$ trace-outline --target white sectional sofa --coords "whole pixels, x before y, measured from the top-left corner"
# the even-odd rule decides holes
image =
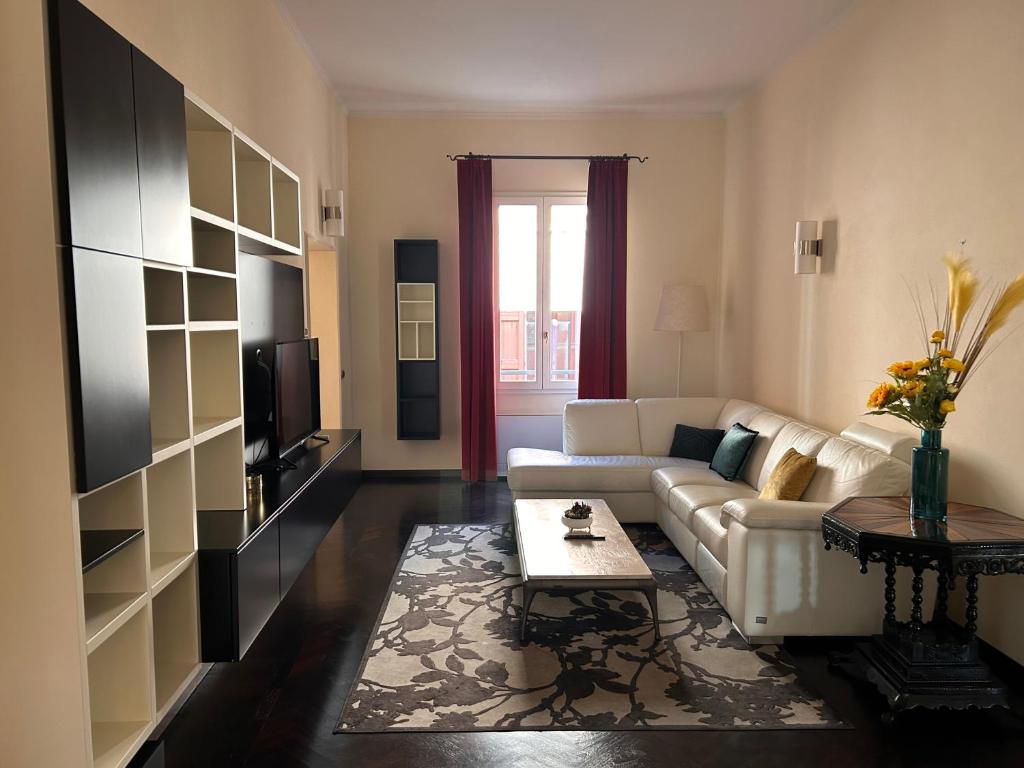
[[[621,522],[656,522],[729,613],[737,629],[751,642],[774,642],[786,635],[864,635],[879,631],[882,615],[882,580],[877,568],[862,576],[855,560],[844,554],[823,549],[820,532],[821,514],[846,497],[904,495],[909,487],[912,438],[859,422],[835,436],[746,401],[695,397],[630,400],[577,400],[564,407],[563,452],[514,447],[508,454],[508,483],[515,498],[603,498]],[[676,424],[727,429],[736,422],[760,432],[737,481],[728,482],[702,462],[668,457]],[[801,501],[769,501],[756,498],[778,461],[789,447],[817,457],[818,468]]]

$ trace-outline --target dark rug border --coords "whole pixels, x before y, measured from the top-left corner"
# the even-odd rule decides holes
[[[510,526],[511,523],[483,523],[440,523],[416,524],[406,540],[387,587],[386,593],[362,655],[358,670],[353,680],[333,730],[332,735],[382,735],[402,733],[413,734],[490,733],[523,732],[619,732],[642,733],[652,731],[722,731],[726,732],[815,731],[843,731],[856,729],[845,718],[835,713],[840,722],[835,725],[813,725],[809,724],[754,726],[743,725],[725,726],[691,725],[656,725],[640,727],[620,726],[608,726],[600,728],[588,728],[572,726],[524,726],[484,727],[468,729],[413,727],[391,727],[385,730],[352,729],[340,729],[340,724],[349,708],[356,686],[363,676],[373,644],[373,640],[389,604],[395,582],[399,577],[401,566],[416,534],[421,527],[433,528],[439,525],[454,526]],[[811,686],[801,683],[830,707],[834,713],[834,708]]]

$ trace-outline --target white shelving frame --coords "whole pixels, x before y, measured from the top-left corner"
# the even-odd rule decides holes
[[[436,299],[434,283],[420,283],[402,282],[396,284],[397,320],[399,327],[398,359],[402,361],[435,360],[437,347],[436,340]]]
[[[72,495],[72,518],[76,542],[82,530],[126,528],[143,532],[81,576],[79,626],[86,713],[92,725],[87,741],[94,767],[124,768],[201,672],[197,577],[197,509],[241,509],[246,505],[237,260],[239,251],[303,258],[300,178],[192,93],[186,92],[186,128],[189,154],[193,267],[144,261],[154,431],[153,460],[149,466],[88,493]],[[246,171],[239,172],[236,150],[239,142],[266,163],[267,219],[262,233],[238,225],[239,183],[246,184]],[[76,546],[77,565],[81,571],[82,551]],[[203,412],[224,405],[222,413]]]

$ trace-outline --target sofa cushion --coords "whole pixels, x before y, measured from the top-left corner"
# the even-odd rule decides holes
[[[745,426],[758,433],[753,445],[741,470],[740,478],[750,486],[760,488],[759,481],[761,470],[769,452],[781,430],[789,423],[789,419],[773,412],[765,410],[755,415]]]
[[[563,449],[566,454],[580,456],[632,456],[641,454],[636,403],[631,400],[576,400],[565,404],[563,420]],[[662,455],[668,455],[666,450]]]
[[[746,425],[760,412],[766,410],[761,406],[743,400],[731,399],[724,404],[714,426],[727,431],[736,422]]]
[[[816,458],[803,455],[794,449],[790,447],[775,467],[761,491],[758,498],[766,500],[787,500],[796,501],[800,499],[810,482],[816,469]]]
[[[684,398],[645,398],[636,401],[637,413],[642,453],[651,456],[669,456],[676,424],[686,424],[701,428],[714,428],[725,401],[721,398],[701,397],[686,397]]]
[[[614,492],[651,492],[651,472],[661,467],[691,466],[699,467],[707,465],[689,460],[664,457],[623,456],[570,456],[557,451],[525,448],[513,448],[508,453],[508,484],[511,490],[545,491]]]
[[[703,507],[695,513],[692,528],[697,538],[719,562],[722,566],[728,566],[728,553],[727,530],[721,522],[721,505]]]
[[[709,464],[690,460],[678,460],[678,464],[657,469],[652,474],[650,480],[650,490],[664,503],[668,506],[670,491],[677,486],[688,485],[708,485],[730,487],[734,485],[709,468]]]
[[[742,498],[751,498],[757,496],[757,491],[741,482],[735,482],[728,486],[702,485],[689,485],[677,486],[670,491],[668,504],[671,511],[679,518],[682,523],[692,530],[694,513],[705,507],[712,506],[721,507],[725,502]]]
[[[742,424],[736,422],[727,432],[715,452],[709,467],[728,481],[732,481],[738,478],[749,456],[758,435],[757,431],[750,429]]]
[[[704,462],[710,462],[725,433],[717,428],[701,428],[677,423],[668,456],[676,458],[685,458],[697,460]]]
[[[764,487],[771,473],[786,452],[791,448],[804,455],[813,457],[817,455],[823,445],[835,435],[830,434],[796,421],[789,421],[778,433],[762,465],[756,485],[759,489]]]
[[[802,499],[817,502],[836,502],[851,496],[892,496],[905,494],[909,488],[910,467],[899,460],[836,436],[827,441],[817,455],[818,468]]]

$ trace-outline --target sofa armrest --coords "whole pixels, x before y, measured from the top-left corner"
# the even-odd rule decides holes
[[[755,498],[729,500],[722,506],[722,514],[749,528],[766,528],[808,530],[820,530],[822,514],[835,505],[828,502],[817,502],[766,500]]]

